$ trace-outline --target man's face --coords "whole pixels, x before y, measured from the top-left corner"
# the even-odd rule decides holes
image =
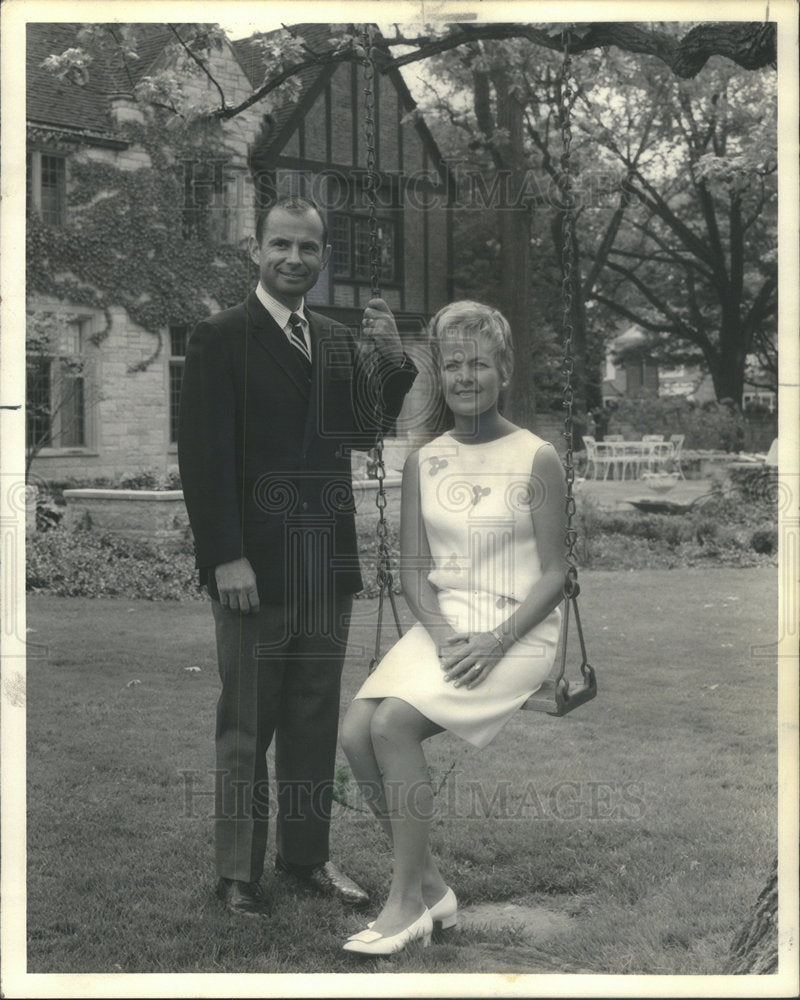
[[[289,309],[297,309],[304,294],[314,286],[329,257],[331,248],[323,244],[323,224],[317,213],[311,209],[301,214],[292,213],[277,207],[270,212],[264,224],[260,246],[255,239],[251,239],[250,252],[252,260],[259,266],[261,282],[270,294]]]

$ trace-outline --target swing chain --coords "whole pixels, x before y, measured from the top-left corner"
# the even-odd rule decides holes
[[[369,226],[369,258],[371,293],[373,297],[380,297],[380,261],[376,205],[379,182],[376,164],[374,109],[374,47],[372,43],[372,26],[365,24],[362,29],[364,94],[365,121],[364,125],[366,156],[366,174],[364,191],[367,198]],[[369,674],[373,671],[380,657],[380,642],[383,616],[384,596],[388,594],[398,635],[402,635],[398,612],[395,601],[388,528],[385,513],[387,502],[384,481],[386,475],[383,454],[384,447],[382,414],[379,413],[378,430],[372,453],[377,484],[375,501],[378,511],[376,577],[379,593],[378,617],[374,655],[368,669]]]
[[[375,131],[374,59],[373,30],[372,25],[364,24],[362,37],[365,54],[363,61],[364,91],[366,167],[365,190],[368,208],[369,245],[368,249],[372,297],[380,297],[380,258],[376,204],[379,179],[376,166]]]
[[[561,249],[563,314],[562,321],[564,355],[562,369],[565,379],[563,395],[563,405],[565,409],[564,436],[566,440],[565,467],[566,486],[565,507],[567,522],[565,537],[567,569],[563,595],[568,599],[576,597],[579,591],[575,550],[577,534],[572,522],[576,512],[573,485],[575,476],[573,450],[573,417],[574,395],[572,380],[574,369],[574,359],[572,347],[573,330],[573,248],[575,200],[571,170],[571,140],[570,101],[574,93],[570,85],[569,76],[571,68],[568,31],[564,31],[564,52],[558,90],[558,109],[562,148],[559,184],[561,191],[562,219],[562,245]]]

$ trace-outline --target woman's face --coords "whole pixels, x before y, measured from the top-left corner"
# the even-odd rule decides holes
[[[479,336],[444,340],[440,345],[442,387],[446,404],[455,415],[477,416],[497,405],[503,382],[502,377],[494,358],[494,353],[487,341]]]

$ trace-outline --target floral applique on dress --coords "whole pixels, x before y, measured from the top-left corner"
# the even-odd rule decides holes
[[[441,459],[436,456],[430,458],[431,466],[428,473],[432,476],[437,474],[440,469],[447,467],[449,463],[447,459]]]
[[[443,568],[457,573],[461,573],[461,568],[459,564],[457,555],[454,551],[453,553],[451,553],[449,561],[445,564]]]
[[[491,487],[482,487],[479,485],[473,485],[473,493],[472,506],[476,506],[480,502],[481,498],[490,494],[491,492]]]

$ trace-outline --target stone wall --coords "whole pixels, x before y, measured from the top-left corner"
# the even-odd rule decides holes
[[[86,444],[82,447],[42,449],[30,468],[33,476],[46,480],[83,480],[102,477],[112,479],[146,469],[165,474],[169,465],[177,461],[176,453],[169,445],[168,344],[163,343],[158,354],[159,338],[132,321],[121,307],[111,308],[111,326],[106,337],[96,346],[88,342],[84,351],[87,362],[85,381]],[[28,307],[81,315],[92,314],[92,333],[100,333],[106,321],[101,312],[37,296]],[[151,363],[140,371],[135,368],[150,359]]]

